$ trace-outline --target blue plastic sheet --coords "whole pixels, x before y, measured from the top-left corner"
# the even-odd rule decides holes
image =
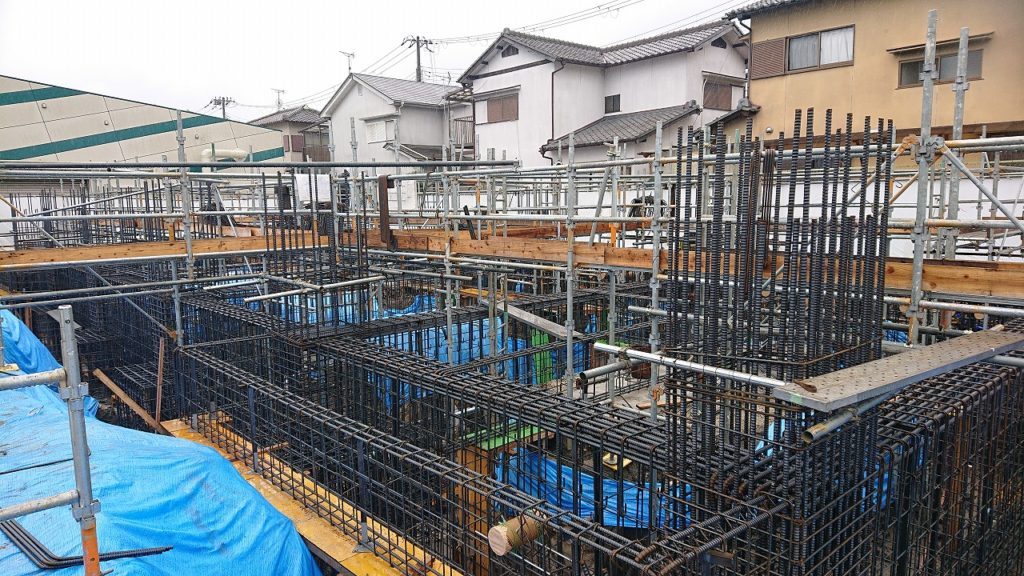
[[[592,474],[584,472],[579,473],[577,490],[572,489],[576,480],[573,468],[558,464],[536,452],[520,447],[514,455],[499,454],[495,462],[494,477],[526,493],[546,500],[553,505],[567,511],[573,511],[574,491],[580,499],[578,513],[582,518],[597,518],[595,480]],[[649,528],[650,509],[649,491],[633,482],[602,479],[602,525],[630,528]],[[665,523],[665,506],[667,502],[664,496],[658,496],[655,504],[657,508],[656,517],[659,527]]]
[[[173,550],[155,556],[123,559],[102,563],[118,576],[179,576],[183,573],[204,575],[276,575],[319,576],[320,572],[292,523],[262,498],[217,451],[183,440],[121,428],[87,417],[87,428],[94,495],[101,503],[97,531],[101,552],[171,545]],[[39,386],[0,393],[0,507],[74,489],[66,406],[48,386]],[[23,516],[18,521],[56,555],[81,555],[80,531],[67,506]],[[16,362],[28,373],[57,367],[56,361],[17,318],[4,311],[5,359]],[[40,570],[8,540],[0,535],[0,574],[67,576],[81,574],[81,567],[50,571]]]
[[[28,328],[21,320],[8,310],[0,310],[3,321],[2,336],[5,342],[4,353],[4,362],[10,364],[17,364],[22,373],[33,373],[52,370],[60,368],[60,364],[49,351]],[[99,404],[92,397],[85,397],[85,409],[88,415],[95,416]]]

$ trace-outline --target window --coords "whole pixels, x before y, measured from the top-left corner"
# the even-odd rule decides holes
[[[489,123],[518,120],[518,94],[510,95],[492,98],[487,101],[487,122]]]
[[[732,85],[727,83],[720,82],[716,82],[712,80],[707,80],[704,87],[703,107],[708,109],[725,110],[732,110]]]
[[[298,135],[291,135],[291,150],[294,152],[302,152],[305,146],[304,136],[300,134]]]
[[[787,58],[787,70],[795,71],[825,67],[851,62],[853,58],[853,46],[854,30],[852,26],[800,36],[793,37],[788,40]]]
[[[394,136],[394,120],[380,120],[366,123],[366,139],[368,143],[384,142],[392,140]]]
[[[610,95],[605,97],[605,114],[611,113],[620,112],[620,97],[619,93],[614,95]]]
[[[520,52],[517,47],[510,45],[506,47],[501,51],[501,58],[510,57],[516,55]]]
[[[910,60],[900,62],[899,79],[899,87],[907,87],[920,86],[922,82],[921,76],[923,68],[923,57],[922,59]],[[947,83],[955,81],[957,65],[957,53],[940,55],[936,58],[938,67],[938,83]],[[982,50],[972,50],[968,52],[967,69],[967,80],[981,80],[982,60]]]

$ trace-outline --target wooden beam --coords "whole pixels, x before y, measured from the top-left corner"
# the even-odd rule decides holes
[[[170,242],[161,241],[57,248],[47,248],[0,252],[0,270],[36,264],[43,264],[61,262],[97,261],[107,259],[182,256],[186,255],[186,243],[181,241]],[[204,254],[266,249],[268,241],[267,237],[252,237],[204,239],[192,240],[193,254],[198,256]],[[294,246],[293,241],[300,246],[312,247],[314,239],[312,232],[297,232],[287,235],[289,246]],[[321,246],[328,246],[329,237],[320,237]],[[279,237],[276,246],[281,247],[283,238]],[[269,244],[274,245],[272,235]]]
[[[169,433],[165,428],[116,384],[100,369],[95,369],[93,373],[115,396],[139,416],[152,428],[160,434],[168,435]]]
[[[534,328],[563,340],[567,339],[567,332],[566,327],[511,305],[505,305],[502,309],[507,308],[508,315]],[[579,332],[573,331],[574,338],[582,338],[585,336]]]
[[[1016,298],[1024,298],[1024,263],[926,260],[924,271],[924,290],[934,292]],[[0,253],[0,271],[44,263],[101,260],[111,258],[181,255],[185,253],[184,242],[152,242],[67,248],[47,248]],[[506,237],[496,236],[473,240],[463,231],[450,239],[452,254],[473,257],[484,257],[555,264],[565,264],[567,255],[565,240],[524,237]],[[575,246],[575,258],[578,265],[647,270],[651,264],[650,250],[645,248],[620,248],[604,243],[589,244],[579,241]],[[392,230],[399,251],[444,253],[450,237],[442,231]],[[197,255],[213,253],[265,249],[266,241],[264,237],[193,240],[193,252]],[[902,258],[888,258],[887,264],[886,288],[910,290],[911,260]],[[311,246],[315,237],[309,232],[296,232],[291,237],[299,237],[306,246]],[[372,248],[384,248],[377,237],[369,234],[367,245]],[[661,262],[668,263],[668,251],[663,251]],[[320,237],[321,246],[328,246],[328,237]]]

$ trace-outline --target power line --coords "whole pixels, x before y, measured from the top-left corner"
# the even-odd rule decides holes
[[[388,58],[394,53],[399,50],[403,48],[403,44],[401,43],[395,47],[387,53],[363,69],[364,72],[367,72],[379,64],[379,63]]]
[[[222,118],[227,119],[226,112],[226,106],[235,102],[233,98],[229,97],[219,96],[211,99],[207,107],[213,107],[220,106],[222,114]]]
[[[645,37],[663,31],[667,32],[681,29],[694,24],[702,20],[710,20],[714,17],[707,15],[710,13],[718,14],[731,8],[748,3],[750,0],[727,0],[706,9],[661,26],[612,42],[611,45],[618,44]]]
[[[553,18],[515,28],[518,31],[540,31],[558,27],[582,21],[599,16],[646,1],[647,0],[612,0],[614,1],[598,4],[588,8]],[[484,34],[468,36],[434,39],[436,43],[445,44],[475,42],[492,39],[498,36],[500,32]]]
[[[377,74],[382,74],[393,68],[404,61],[410,57],[413,53],[412,51],[405,53],[399,60],[395,61],[385,68],[378,71]]]

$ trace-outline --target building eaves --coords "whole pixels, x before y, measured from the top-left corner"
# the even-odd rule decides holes
[[[792,6],[809,2],[811,0],[758,0],[756,1],[726,13],[725,17],[729,19],[737,19],[741,20],[746,19],[753,15],[759,14],[773,10]]]
[[[459,82],[466,83],[472,79],[471,73],[480,65],[493,50],[507,41],[534,51],[553,61],[591,66],[608,67],[679,52],[692,51],[702,44],[715,39],[733,28],[733,24],[723,19],[693,27],[605,47],[594,46],[505,29],[502,33],[460,77]]]
[[[508,39],[527,47],[555,60],[564,62],[607,67],[673,53],[692,50],[703,43],[711,40],[733,27],[729,21],[715,21],[706,24],[605,47],[599,47],[507,30],[502,35]]]
[[[607,115],[578,129],[573,132],[575,147],[591,146],[611,142],[616,136],[621,141],[633,141],[638,140],[654,132],[657,122],[660,121],[665,125],[700,111],[700,107],[692,100],[682,105],[627,113]],[[565,146],[569,138],[567,133],[560,138],[548,141],[542,148],[543,151],[549,151],[557,148],[560,140]]]

